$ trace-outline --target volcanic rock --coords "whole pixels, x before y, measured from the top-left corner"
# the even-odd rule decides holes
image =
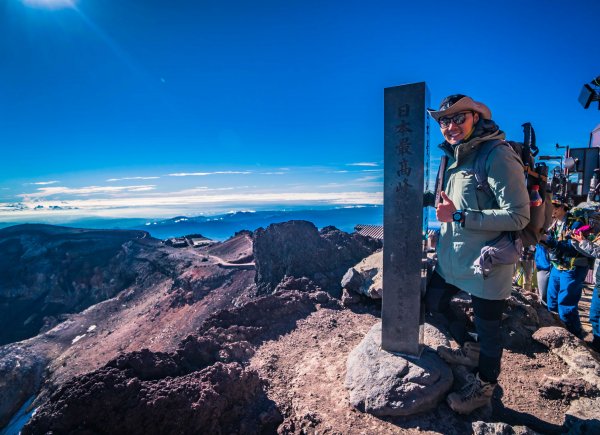
[[[382,295],[383,251],[379,250],[349,269],[343,277],[341,283],[342,287],[352,292],[364,295],[373,299],[381,299]]]
[[[441,360],[437,353],[426,347],[419,359],[409,359],[381,350],[381,323],[376,323],[360,344],[350,354],[347,361],[346,385],[349,391],[351,404],[359,410],[378,416],[407,416],[430,410],[436,406],[452,386],[453,380],[452,372],[445,362]]]
[[[361,297],[357,293],[351,292],[348,289],[344,288],[342,290],[341,302],[343,306],[347,307],[358,303],[361,301]]]
[[[109,367],[70,381],[58,390],[47,405],[39,409],[23,429],[22,434],[71,433],[104,433],[108,427],[112,433],[144,434],[153,433],[207,434],[222,433],[260,433],[264,431],[273,431],[282,420],[272,403],[265,395],[261,382],[256,372],[246,370],[237,363],[226,364],[217,363],[210,367],[178,378],[165,378],[158,381],[145,381],[128,375],[126,371]]]
[[[596,397],[597,398],[582,398],[573,402],[566,413],[565,420],[565,426],[568,430],[567,434],[595,434],[600,433],[600,398]]]
[[[503,342],[506,347],[516,349],[527,349],[531,346],[533,333],[541,327],[558,326],[559,322],[547,309],[539,300],[536,294],[513,290],[510,296],[507,300],[507,306],[503,322]]]
[[[271,293],[286,276],[292,276],[298,278],[305,277],[311,280],[319,287],[336,297],[341,295],[339,282],[348,268],[381,247],[381,242],[355,233],[349,234],[332,227],[326,227],[319,231],[312,223],[305,221],[291,221],[269,225],[266,229],[259,228],[254,234],[254,255],[256,266],[256,285],[259,293]]]
[[[548,347],[551,351],[559,356],[570,368],[575,373],[583,380],[600,389],[600,361],[597,354],[586,346],[584,342],[562,327],[545,327],[540,329],[533,334],[534,339]]]
[[[554,326],[559,323],[538,300],[536,296],[530,293],[525,295],[514,288],[507,300],[507,304],[503,316],[502,327],[503,347],[521,352],[529,352],[540,347],[532,337],[533,333],[542,327]],[[436,313],[436,326],[449,330],[454,339],[460,344],[468,340],[472,340],[475,332],[474,321],[474,315],[471,303],[471,298],[468,293],[460,291],[452,297],[449,307],[449,314],[447,318]]]
[[[9,421],[9,416],[13,415],[26,400],[37,392],[41,385],[45,368],[49,361],[45,355],[41,355],[28,349],[24,349],[14,348],[10,345],[0,347],[0,428],[4,426]]]
[[[546,377],[540,385],[539,389],[542,396],[551,400],[562,400],[567,402],[571,402],[581,397],[597,397],[600,392],[598,388],[581,379],[568,376],[560,378],[552,377]]]
[[[317,270],[306,275],[288,274],[274,280],[272,292],[257,297],[254,266],[250,261],[252,239],[246,231],[228,242],[205,247],[174,249],[148,237],[126,241],[120,248],[132,283],[112,297],[82,311],[46,316],[46,328],[53,328],[32,338],[0,347],[0,428],[25,399],[37,394],[34,405],[39,415],[26,430],[44,432],[55,426],[54,433],[142,432],[186,433],[187,429],[202,424],[197,433],[316,433],[471,433],[479,428],[470,425],[474,419],[486,421],[484,430],[517,431],[522,424],[544,433],[594,433],[588,426],[598,419],[594,401],[580,396],[580,385],[565,382],[580,376],[569,372],[561,359],[530,338],[530,328],[546,323],[547,310],[518,293],[506,314],[505,331],[514,338],[504,355],[499,389],[490,408],[467,418],[455,414],[443,403],[427,412],[413,415],[379,418],[351,407],[344,383],[348,355],[379,319],[380,309],[377,303],[356,304],[352,310],[342,309],[340,302],[319,288],[330,272]],[[449,343],[446,330],[425,324],[425,342],[430,347]],[[544,398],[539,381],[553,375],[560,381],[546,385],[550,393],[560,390],[563,400]],[[469,297],[453,300],[454,311],[468,321],[471,315]],[[422,367],[399,366],[422,382]],[[453,366],[456,385],[468,373],[463,366]],[[569,399],[572,407],[568,419],[571,428],[561,428]],[[584,394],[597,400],[594,386],[584,382]],[[523,324],[526,328],[518,328],[518,317],[525,317]],[[404,386],[409,389],[421,385],[407,382]],[[328,247],[331,240],[319,233]],[[434,316],[428,316],[428,324],[436,320]],[[535,314],[521,304],[532,306]],[[201,410],[210,410],[212,418]]]
[[[472,423],[473,435],[538,435],[538,432],[524,426],[510,426],[509,424],[497,422],[494,423],[490,422],[477,421]]]
[[[37,334],[44,325],[54,323],[49,317],[78,312],[92,305],[115,295],[133,282],[135,277],[124,245],[130,241],[148,237],[148,233],[140,231],[100,230],[75,229],[45,225],[18,225],[0,229],[0,326],[0,345],[25,339]]]
[[[42,404],[22,433],[67,433],[73,431],[102,432],[102,428],[109,427],[115,433],[254,433],[273,432],[283,419],[264,391],[264,387],[255,371],[244,368],[260,343],[277,337],[293,328],[297,320],[325,305],[335,308],[339,305],[325,292],[308,293],[294,291],[264,296],[239,307],[219,311],[206,320],[196,334],[187,336],[174,352],[155,352],[145,349],[120,355],[98,370],[68,380]]]
[[[17,409],[32,395],[37,394],[35,407],[47,400],[50,394],[69,379],[102,367],[117,356],[147,348],[155,352],[173,352],[181,340],[200,326],[208,317],[224,307],[231,307],[231,301],[243,294],[254,281],[254,271],[241,268],[223,268],[214,260],[203,262],[204,255],[197,249],[176,249],[166,246],[156,239],[144,237],[113,245],[119,254],[103,273],[110,274],[123,270],[131,280],[131,284],[113,296],[78,313],[53,316],[59,322],[51,329],[27,340],[0,347],[0,427],[6,424]],[[78,244],[68,244],[71,239],[95,233],[84,230],[40,226],[42,236],[47,233],[54,236],[50,242],[65,249],[65,257],[77,262],[71,253],[83,248]],[[13,240],[24,240],[30,236],[32,226],[27,225],[5,229]],[[112,240],[112,231],[99,232],[98,239]],[[70,264],[67,260],[56,273],[60,275],[70,268]],[[63,296],[57,287],[55,296],[68,300],[71,296],[67,290]],[[109,282],[118,291],[121,284],[116,279]],[[31,276],[18,277],[24,282],[30,282]],[[229,254],[240,257],[232,247]],[[38,265],[45,265],[41,256]],[[239,243],[235,243],[242,250],[246,248]],[[102,240],[98,240],[98,246],[102,245]]]

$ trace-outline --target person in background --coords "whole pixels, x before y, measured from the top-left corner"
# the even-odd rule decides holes
[[[532,245],[523,248],[521,257],[517,263],[513,283],[513,285],[521,287],[525,292],[531,292],[533,285],[533,279],[534,259],[535,247]]]
[[[573,245],[577,250],[586,255],[596,258],[595,286],[594,286],[590,308],[589,316],[589,320],[592,326],[592,330],[593,338],[591,344],[592,349],[600,353],[600,268],[597,266],[600,258],[600,235],[596,237],[593,241],[588,241],[581,232],[573,232],[571,236],[574,242]]]
[[[511,264],[494,264],[486,277],[478,273],[474,263],[478,260],[484,247],[489,246],[489,241],[502,237],[504,233],[522,230],[529,221],[529,200],[521,159],[505,141],[505,135],[492,119],[490,108],[460,93],[445,97],[438,110],[428,109],[430,116],[439,123],[445,141],[439,146],[448,157],[448,165],[444,173],[442,200],[435,212],[441,225],[437,248],[437,265],[426,294],[426,308],[433,313],[448,313],[450,298],[460,290],[467,291],[471,296],[478,342],[466,341],[460,350],[440,345],[437,352],[448,363],[465,365],[476,368],[477,373],[460,391],[451,393],[447,398],[448,405],[456,412],[466,414],[490,403],[500,372],[502,353],[501,321],[506,301],[511,292],[515,259]],[[490,150],[485,163],[492,196],[480,190],[472,169],[478,153],[484,152],[484,148]]]
[[[571,240],[571,233],[584,225],[581,221],[575,220],[569,225],[568,220],[568,214],[569,206],[560,198],[552,201],[554,207],[553,214],[554,222],[550,228],[547,237],[544,242],[548,248],[552,267],[549,278],[547,294],[547,306],[549,311],[557,312],[561,320],[569,331],[581,339],[583,335],[578,309],[578,304],[581,297],[584,280],[587,274],[589,261],[587,257],[575,249]]]
[[[548,252],[543,244],[537,244],[535,252],[535,264],[537,271],[537,276],[538,294],[543,305],[547,306],[547,291],[551,268],[553,267],[549,257]]]
[[[552,266],[547,249],[542,243],[537,243],[535,249],[534,260],[537,272],[536,275],[538,292],[541,303],[545,306],[547,306],[547,292],[549,277]],[[554,205],[548,207],[544,206],[544,216],[543,234],[547,234],[548,230],[553,223]],[[545,202],[552,204],[552,197],[551,192],[546,191],[545,196]]]

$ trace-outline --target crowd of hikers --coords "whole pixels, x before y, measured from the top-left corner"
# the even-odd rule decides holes
[[[595,280],[589,314],[589,320],[592,327],[592,340],[590,345],[595,351],[600,352],[600,277],[597,272],[600,256],[600,233],[593,232],[593,228],[583,216],[579,207],[572,208],[561,198],[554,198],[552,202],[552,221],[545,235],[535,247],[531,246],[524,249],[523,256],[517,267],[515,282],[525,290],[530,291],[535,287],[543,304],[551,311],[557,313],[567,329],[582,340],[586,335],[581,324],[579,312],[579,304],[588,272],[592,267],[595,272]],[[534,268],[537,272],[533,280]]]

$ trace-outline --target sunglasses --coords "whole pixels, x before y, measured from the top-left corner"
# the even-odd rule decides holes
[[[466,119],[466,115],[472,112],[468,111],[466,112],[460,112],[450,117],[442,117],[437,120],[442,128],[447,128],[452,122],[456,125],[460,125],[464,123]]]

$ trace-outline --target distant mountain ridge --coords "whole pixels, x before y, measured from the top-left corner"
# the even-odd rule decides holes
[[[185,216],[181,215],[169,219],[139,218],[96,218],[88,217],[62,222],[54,220],[45,223],[55,225],[91,229],[110,229],[141,230],[149,232],[153,238],[164,239],[198,233],[213,240],[224,241],[239,231],[244,230],[253,231],[261,227],[266,228],[269,224],[297,220],[306,220],[314,223],[317,228],[333,226],[343,231],[351,233],[357,224],[378,225],[383,225],[383,205],[360,205],[359,206],[328,208],[324,207],[316,208],[273,210],[239,211],[214,215]],[[435,217],[435,209],[427,208],[429,228],[439,228],[439,223]],[[0,229],[16,224],[0,222]]]
[[[180,236],[193,233],[199,233],[206,237],[217,240],[224,240],[241,230],[248,230],[253,231],[261,227],[265,227],[270,224],[295,220],[306,220],[312,222],[319,228],[327,226],[333,226],[345,232],[354,232],[354,226],[360,223],[379,225],[383,224],[383,206],[366,206],[361,207],[326,209],[290,210],[260,211],[252,212],[242,211],[213,216],[200,216],[194,217],[180,216],[160,221],[149,222],[142,226],[136,226],[135,229],[142,229],[149,232],[153,237],[161,239]]]

